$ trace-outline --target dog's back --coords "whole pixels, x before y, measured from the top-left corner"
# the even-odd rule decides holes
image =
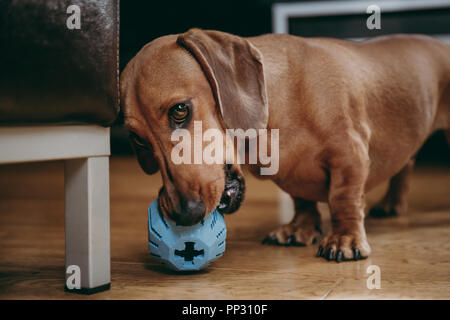
[[[378,62],[384,67],[382,72],[402,72],[404,77],[420,83],[422,89],[427,89],[429,93],[423,95],[429,98],[424,104],[435,105],[436,109],[431,109],[436,112],[433,118],[432,130],[443,129],[448,129],[450,126],[450,45],[442,41],[428,36],[420,35],[395,35],[379,37],[363,42],[360,46],[366,55],[376,57]],[[434,89],[438,92],[436,101],[431,99],[431,93],[435,93]],[[405,70],[401,69],[405,63],[409,64],[410,68]]]
[[[268,66],[268,84],[269,100],[278,105],[281,96],[293,96],[292,89],[297,91],[295,98],[290,100],[298,103],[304,114],[306,109],[309,119],[321,116],[325,107],[331,113],[350,115],[352,121],[368,124],[370,134],[369,151],[371,162],[371,173],[367,185],[369,189],[380,182],[389,178],[399,171],[419,149],[431,133],[439,129],[449,130],[450,126],[450,45],[434,38],[420,35],[400,35],[384,36],[361,42],[324,38],[305,38],[288,35],[267,35],[248,39],[261,51]],[[311,99],[311,93],[320,97],[329,97],[330,105],[313,105],[318,99]],[[296,83],[298,88],[280,88],[278,81],[282,83]],[[341,101],[349,105],[340,106]],[[306,102],[304,95],[310,96]],[[314,83],[313,90],[309,90]],[[321,120],[317,123],[326,123]]]

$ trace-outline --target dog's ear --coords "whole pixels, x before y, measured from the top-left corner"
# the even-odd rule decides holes
[[[268,119],[268,107],[265,82],[264,77],[262,56],[258,49],[245,39],[234,35],[216,31],[205,31],[198,29],[192,29],[178,37],[177,43],[186,49],[193,55],[200,65],[210,84],[224,121],[228,128],[241,128],[245,130],[251,128],[259,129],[266,128]]]
[[[159,166],[154,155],[154,151],[152,145],[144,141],[131,131],[130,136],[131,144],[136,154],[139,163],[144,172],[148,174],[154,174],[159,170]],[[127,113],[131,105],[136,104],[136,95],[133,88],[131,86],[131,80],[134,76],[135,69],[134,66],[135,64],[133,59],[123,71],[120,78],[120,99],[123,115],[124,113],[125,123],[127,118]]]

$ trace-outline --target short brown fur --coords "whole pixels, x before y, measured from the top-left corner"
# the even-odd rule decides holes
[[[162,174],[164,185],[160,198],[162,210],[168,215],[180,209],[179,196],[187,194],[201,198],[209,213],[216,207],[220,199],[225,179],[222,165],[174,165],[170,163],[170,151],[174,143],[170,141],[170,129],[167,125],[167,108],[181,99],[191,98],[196,106],[194,118],[203,122],[203,129],[235,127],[279,129],[279,150],[280,164],[278,173],[269,177],[295,200],[296,214],[292,222],[277,229],[269,235],[269,242],[280,244],[312,244],[320,235],[320,220],[316,206],[317,201],[328,201],[332,219],[332,233],[322,239],[318,254],[330,260],[348,260],[368,257],[370,250],[364,227],[365,192],[384,181],[394,177],[388,196],[377,206],[379,212],[391,214],[406,212],[407,174],[412,166],[412,159],[429,135],[438,129],[450,129],[450,45],[432,38],[418,35],[398,35],[381,37],[361,43],[322,38],[304,38],[287,35],[267,35],[249,38],[243,38],[220,32],[194,29],[184,34],[162,37],[145,46],[127,66],[121,77],[121,94],[127,127],[151,144],[154,150],[143,158],[152,167],[156,163]],[[253,174],[259,175],[260,165],[246,165]],[[247,64],[238,64],[236,59],[245,60]],[[233,169],[240,173],[240,167],[234,164]],[[235,101],[231,106],[226,102]]]

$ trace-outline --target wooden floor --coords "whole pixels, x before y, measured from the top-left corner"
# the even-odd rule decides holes
[[[365,261],[337,263],[315,258],[316,246],[306,248],[265,246],[260,244],[265,235],[280,222],[277,188],[270,182],[262,182],[247,176],[248,193],[243,209],[231,216],[226,216],[228,235],[225,255],[204,272],[193,274],[175,274],[160,268],[150,257],[147,250],[146,215],[147,206],[156,196],[161,183],[159,175],[149,176],[142,174],[135,160],[131,158],[112,158],[110,166],[111,176],[111,230],[112,286],[111,290],[90,296],[64,293],[64,237],[63,162],[55,162],[0,166],[0,299],[275,299],[378,299],[395,298],[450,299],[450,168],[418,168],[414,174],[410,200],[410,212],[408,217],[366,221],[369,240],[373,250],[372,256]],[[368,290],[366,268],[374,264],[381,268],[381,289]],[[383,186],[368,195],[369,202],[375,201],[383,190]]]

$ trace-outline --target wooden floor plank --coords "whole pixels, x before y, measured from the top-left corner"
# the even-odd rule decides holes
[[[161,184],[159,175],[145,176],[133,158],[111,158],[111,234],[112,290],[89,296],[78,295],[64,292],[64,193],[63,162],[51,162],[0,166],[0,299],[321,299],[350,299],[354,298],[373,299],[406,299],[410,298],[433,299],[450,299],[450,168],[420,168],[414,173],[410,196],[410,213],[405,217],[382,220],[367,219],[366,224],[373,255],[364,261],[339,263],[329,262],[314,257],[317,246],[303,248],[263,246],[260,242],[268,232],[277,226],[280,220],[277,188],[273,183],[248,177],[246,201],[239,212],[226,218],[228,231],[227,248],[224,257],[215,262],[207,271],[191,274],[178,274],[164,270],[147,253],[146,208],[156,196]],[[381,269],[381,289],[369,290],[366,285],[368,275],[366,271],[369,265],[378,265]],[[382,185],[368,195],[368,202],[372,203],[379,198],[386,186]]]

